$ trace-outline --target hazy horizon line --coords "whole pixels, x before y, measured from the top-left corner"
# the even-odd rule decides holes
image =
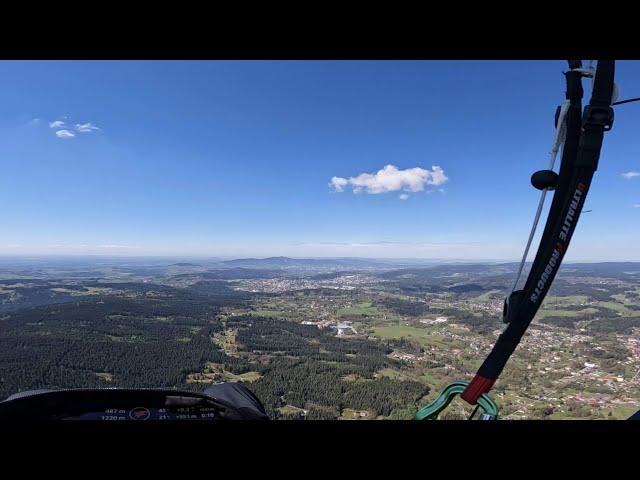
[[[207,255],[199,254],[187,255],[183,254],[163,255],[146,254],[130,255],[91,253],[76,253],[54,254],[47,253],[37,254],[0,253],[0,259],[20,259],[73,258],[120,259],[124,260],[139,259],[165,259],[170,260],[188,259],[213,261],[246,260],[252,259],[259,260],[282,258],[288,258],[294,260],[362,260],[396,262],[466,263],[519,263],[522,258],[490,258],[481,259],[418,257],[377,257],[355,256],[297,256],[275,255],[262,256],[258,255],[241,256],[221,255]],[[593,260],[576,259],[563,261],[563,264],[582,263],[640,263],[640,260],[621,260],[601,259]],[[531,264],[533,260],[527,260],[526,264]]]

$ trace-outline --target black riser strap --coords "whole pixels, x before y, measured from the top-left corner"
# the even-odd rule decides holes
[[[558,271],[578,222],[599,158],[604,132],[610,129],[613,122],[613,112],[610,106],[614,83],[614,61],[599,61],[590,103],[580,118],[580,100],[583,92],[576,71],[567,73],[567,97],[572,102],[567,117],[567,133],[556,190],[539,247],[525,286],[514,305],[515,312],[509,312],[510,323],[501,335],[462,397],[473,405],[477,399],[478,395],[489,390],[502,371],[538,310]],[[571,68],[577,68],[578,62],[570,62]]]
[[[517,309],[512,321],[498,339],[494,348],[478,371],[478,375],[488,378],[497,378],[500,374],[536,314],[558,271],[578,222],[579,216],[583,206],[593,173],[586,169],[579,169],[569,187],[575,194],[568,196],[553,229],[552,239],[549,245],[544,246],[542,255],[546,260],[530,274],[520,302],[515,305]]]

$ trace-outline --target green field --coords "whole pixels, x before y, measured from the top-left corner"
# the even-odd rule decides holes
[[[353,409],[346,408],[342,411],[342,415],[339,418],[339,420],[355,420],[368,419],[372,418],[371,412],[363,412],[366,417],[360,417],[360,412]]]
[[[638,410],[638,406],[626,404],[622,404],[609,407],[599,407],[595,409],[599,415],[604,415],[604,418],[608,420],[626,420]],[[555,411],[549,418],[553,420],[575,420],[581,418],[571,414],[571,412]],[[608,415],[610,411],[611,416]]]
[[[569,296],[549,296],[544,300],[544,305],[578,305],[589,302],[589,298],[585,295],[571,295]]]
[[[261,378],[262,375],[258,372],[252,371],[244,373],[243,374],[235,375],[235,378],[239,379],[245,382],[252,382],[257,380]]]
[[[497,294],[501,294],[502,296],[502,292],[499,290],[492,290],[484,293],[476,297],[475,298],[476,301],[485,302],[487,302],[491,300],[493,296]]]
[[[259,309],[259,310],[252,311],[251,313],[258,316],[268,317],[281,318],[288,318],[291,316],[284,312],[280,310]]]
[[[392,326],[376,327],[372,328],[374,336],[384,339],[393,339],[406,338],[417,341],[422,345],[436,347],[449,350],[453,348],[465,348],[464,342],[444,337],[434,332],[430,329],[424,328],[420,328],[404,325],[396,325]]]
[[[636,312],[628,308],[624,305],[620,303],[613,301],[604,302],[600,301],[596,304],[601,307],[610,309],[620,313],[627,316],[632,316],[636,314]]]
[[[592,307],[588,307],[581,310],[571,310],[549,309],[544,309],[539,311],[536,316],[539,318],[554,317],[576,317],[587,314],[594,314],[598,312],[598,310]]]
[[[234,374],[231,372],[225,370],[218,364],[207,363],[207,365],[203,371],[187,375],[187,383],[210,383],[213,381],[238,382],[248,382],[250,383],[261,378],[261,374],[258,372],[252,371],[241,374]]]
[[[627,419],[638,411],[639,409],[638,405],[634,405],[620,404],[622,405],[617,405],[612,408],[611,407],[612,417],[607,417],[609,418],[626,420]]]
[[[337,317],[352,316],[375,316],[379,314],[377,307],[373,306],[371,302],[364,302],[353,305],[355,306],[341,308],[337,310]]]
[[[631,298],[631,299],[627,297],[626,293],[624,294],[614,294],[610,297],[621,303],[625,305],[634,305],[638,303],[638,300]],[[635,287],[633,291],[636,293],[640,293],[640,289],[639,287]]]
[[[284,415],[299,415],[304,413],[304,410],[300,408],[290,405],[285,405],[285,406],[278,408],[279,412]]]

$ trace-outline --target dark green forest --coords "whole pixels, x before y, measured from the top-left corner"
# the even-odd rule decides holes
[[[261,375],[258,380],[247,385],[262,399],[271,418],[296,418],[280,412],[279,407],[291,405],[308,411],[307,418],[337,418],[344,408],[370,411],[375,416],[390,416],[394,410],[412,406],[429,392],[421,383],[377,377],[376,372],[387,366],[402,367],[386,355],[392,351],[389,345],[364,339],[337,338],[333,332],[284,320],[246,315],[221,320],[219,314],[222,306],[243,301],[242,295],[234,297],[214,282],[207,282],[192,289],[193,295],[173,295],[168,290],[157,296],[109,297],[25,308],[2,314],[0,334],[0,398],[27,389],[97,387],[164,387],[202,391],[206,384],[188,382],[188,375],[202,371],[208,363],[221,365],[224,370],[237,374],[253,371]],[[225,329],[235,329],[239,353],[236,357],[227,355],[212,340],[213,335]]]

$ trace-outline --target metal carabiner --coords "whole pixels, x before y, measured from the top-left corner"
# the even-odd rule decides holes
[[[466,388],[469,382],[465,381],[456,381],[447,385],[433,402],[426,406],[418,410],[413,419],[416,420],[435,420],[440,413],[448,406],[455,396],[461,394]],[[495,420],[498,416],[498,405],[486,394],[482,394],[478,399],[477,403],[484,411],[480,418],[482,420]]]

